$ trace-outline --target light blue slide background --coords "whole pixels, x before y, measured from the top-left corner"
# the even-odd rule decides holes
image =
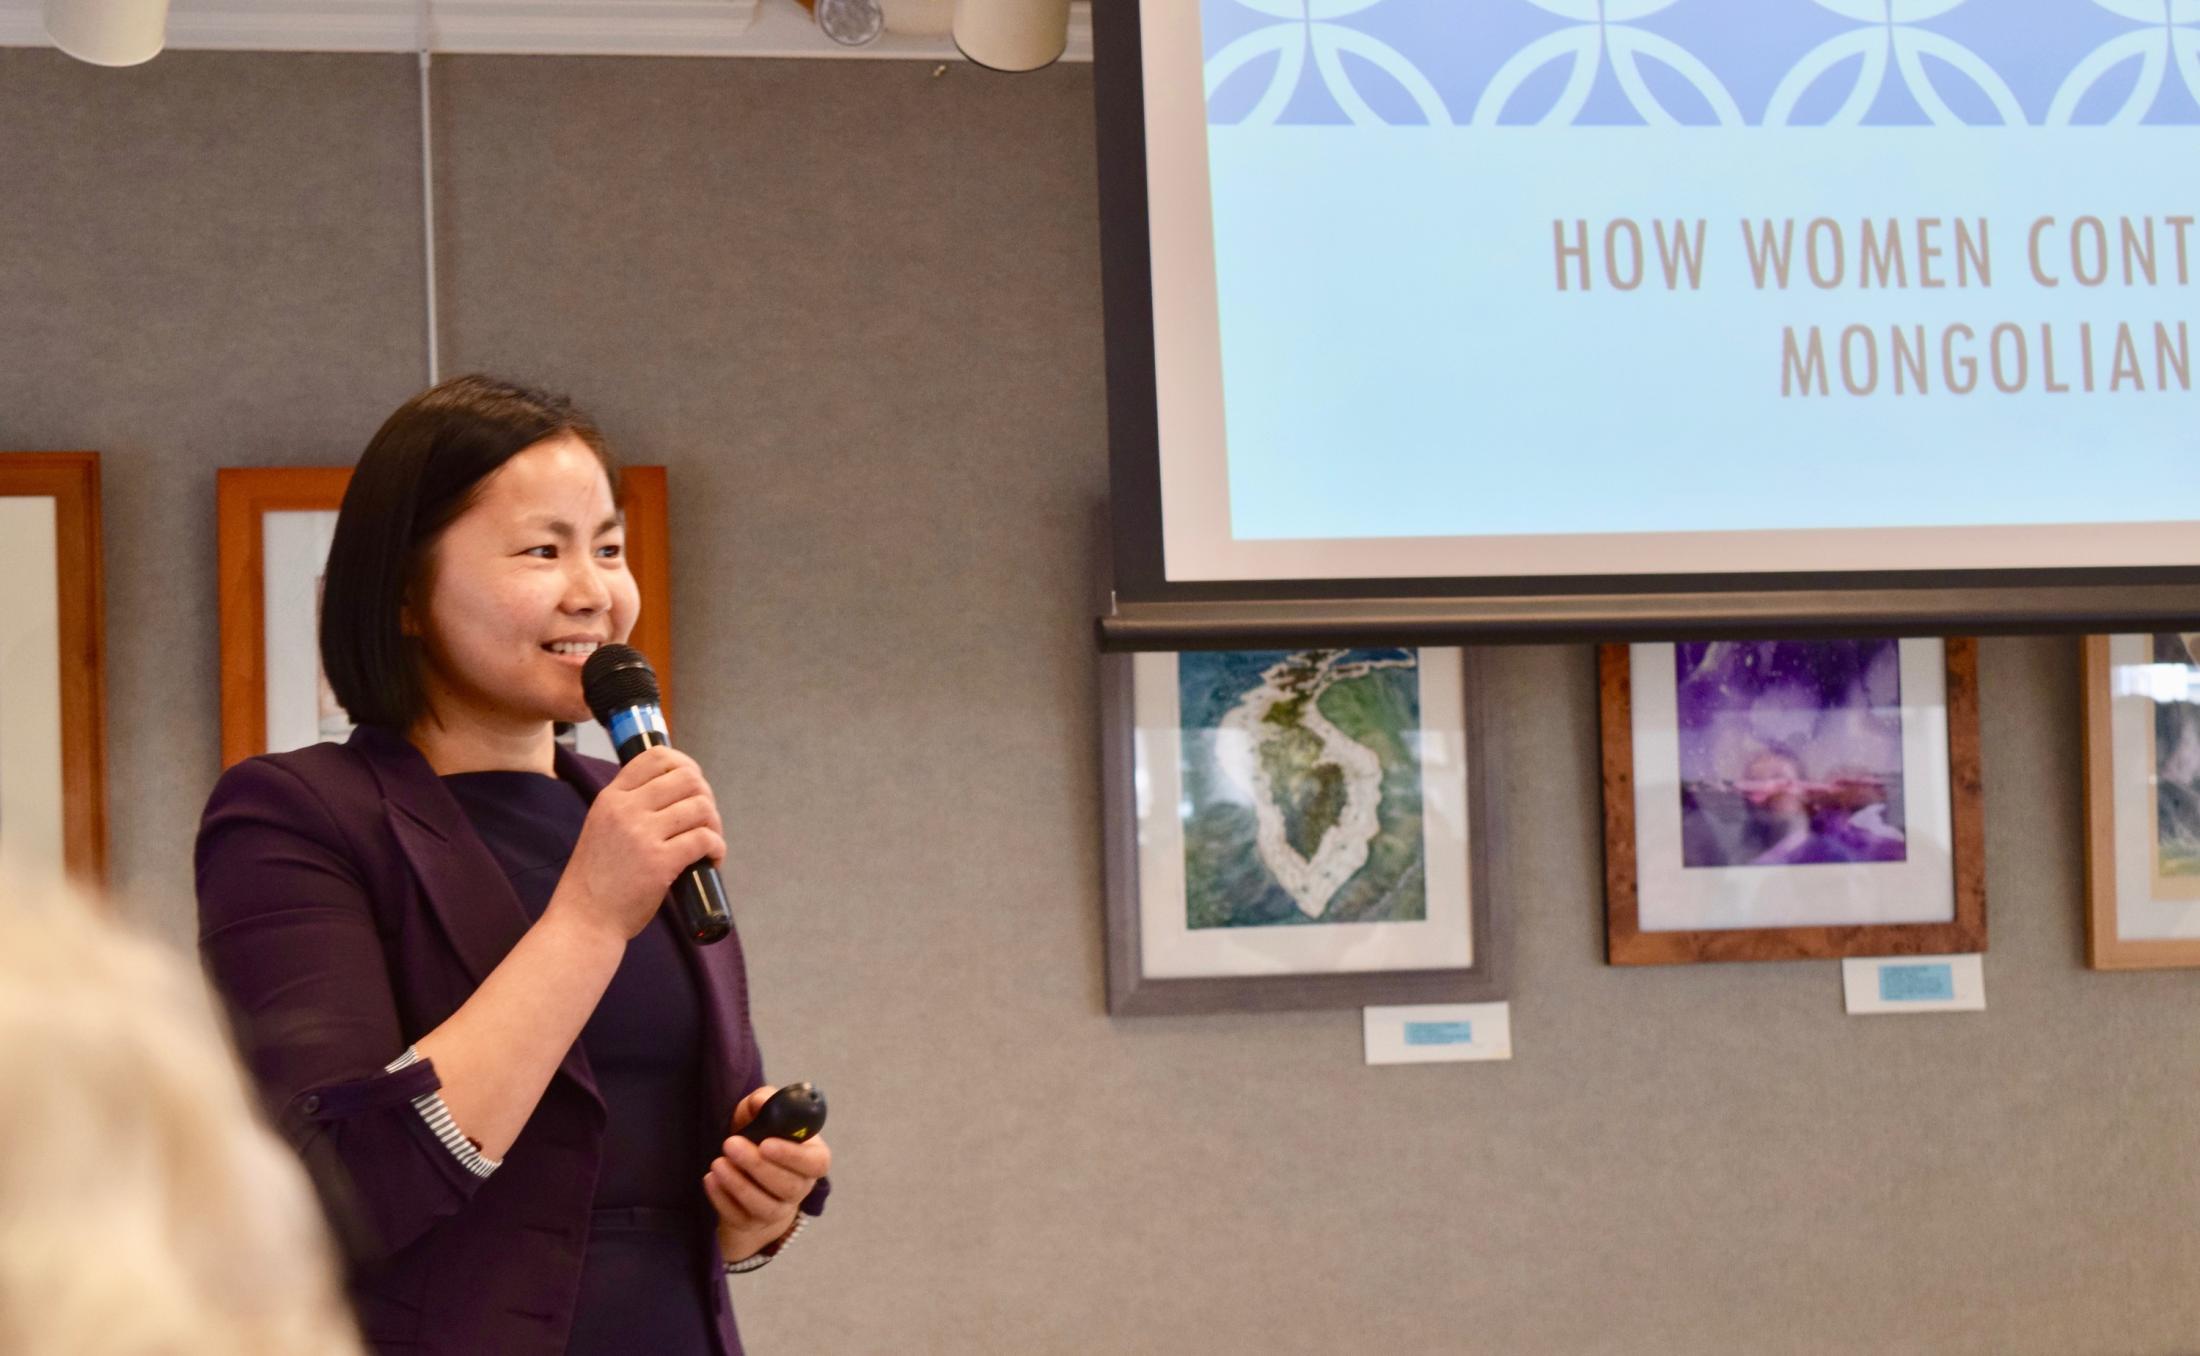
[[[2189,391],[2156,392],[2155,323],[2200,328],[2191,281],[2178,286],[2171,233],[2158,221],[2159,285],[2084,289],[2069,280],[2068,222],[2081,215],[2116,218],[2194,215],[2200,0],[1890,0],[1546,0],[1494,0],[1436,8],[1420,0],[1313,0],[1300,14],[1306,51],[1286,102],[1273,96],[1289,69],[1283,56],[1230,65],[1228,44],[1302,41],[1277,27],[1300,0],[1205,0],[1212,179],[1233,533],[1243,539],[2200,520],[2200,405]],[[1909,290],[1858,290],[1853,279],[1861,220],[1986,219],[1993,285],[1932,291]],[[1831,293],[1807,285],[1799,261],[1789,291],[1754,289],[1740,222],[1822,216],[1844,223],[1852,280]],[[1850,126],[1756,126],[1793,63],[1834,41],[1883,48],[1882,90],[1862,98],[1869,53],[1835,64],[1792,105],[1791,122],[1861,113]],[[1666,292],[1649,224],[1706,219],[1702,290]],[[1781,333],[1823,326],[1832,395],[1781,397]],[[1602,223],[1629,217],[1643,226],[1651,279],[1623,294],[1602,278]],[[2031,386],[2015,396],[1994,390],[1985,368],[1989,329],[2007,321],[2026,331]],[[1856,398],[1841,392],[1836,344],[1851,323],[1878,332],[1880,393]],[[1927,326],[1933,393],[1893,395],[1889,325]],[[1594,278],[1589,293],[1557,291],[1552,222],[1588,220]],[[1491,112],[1482,97],[1509,55],[1536,41],[1577,44]],[[1941,388],[1939,330],[1956,321],[1976,330],[1979,389],[1960,396]],[[2095,392],[2044,390],[2040,326],[2054,325],[2057,380],[2078,387],[2078,322],[2094,325]],[[2146,391],[2107,391],[2116,321],[2133,325]],[[2043,290],[2027,268],[2026,230],[2042,214],[2059,218],[2043,249],[2065,284]],[[1921,22],[1864,25],[1849,11],[1923,14]],[[2102,49],[2129,54],[2097,78],[2080,67]],[[1583,61],[1595,69],[1576,107],[1563,88]],[[2146,28],[2123,10],[2148,8],[2187,21]],[[1955,274],[1952,229],[1942,226],[1942,275]],[[1693,75],[1646,57],[1681,51]],[[2188,270],[2200,270],[2199,229],[2188,235]],[[1617,75],[1621,61],[1645,79],[1630,93]],[[1921,92],[1898,58],[1916,52]]]

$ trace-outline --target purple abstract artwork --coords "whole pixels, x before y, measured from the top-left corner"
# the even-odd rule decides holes
[[[1852,862],[1900,862],[1906,858],[1899,642],[1891,639],[1781,642],[1713,642],[1675,645],[1684,867],[1781,866]]]

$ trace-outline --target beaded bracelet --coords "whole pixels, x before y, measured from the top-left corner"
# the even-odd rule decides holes
[[[724,1263],[724,1273],[730,1275],[747,1273],[761,1268],[787,1249],[807,1226],[810,1216],[798,1212],[794,1226],[774,1244],[741,1261]]]

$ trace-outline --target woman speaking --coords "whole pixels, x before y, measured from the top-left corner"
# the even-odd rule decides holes
[[[589,719],[580,670],[597,645],[625,641],[639,596],[623,556],[616,467],[592,421],[562,398],[481,377],[460,377],[414,397],[388,419],[360,458],[341,507],[325,578],[320,640],[325,674],[358,728],[350,741],[246,760],[224,774],[207,805],[196,848],[201,948],[211,976],[231,1008],[247,1062],[284,1134],[301,1154],[348,1249],[352,1295],[366,1339],[384,1353],[738,1356],[740,1345],[723,1274],[763,1265],[823,1206],[830,1152],[825,1142],[730,1137],[770,1095],[750,1023],[739,938],[697,947],[659,909],[670,882],[694,861],[724,858],[723,826],[710,788],[692,758],[652,748],[620,768],[560,748],[553,723]]]

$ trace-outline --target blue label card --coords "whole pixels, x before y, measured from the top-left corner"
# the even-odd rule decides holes
[[[1846,1010],[1852,1015],[1982,1010],[1984,1005],[1982,957],[1974,955],[1853,958],[1842,962]]]
[[[1511,1059],[1510,1012],[1505,1002],[1474,1004],[1441,1004],[1374,1006],[1363,1009],[1363,1033],[1367,1063],[1375,1064],[1503,1060]]]
[[[1471,1044],[1473,1040],[1473,1024],[1468,1021],[1409,1021],[1404,1023],[1404,1043],[1409,1046]]]
[[[1949,1001],[1955,998],[1955,981],[1952,966],[1945,962],[1882,965],[1879,969],[1880,998],[1885,1002]]]

